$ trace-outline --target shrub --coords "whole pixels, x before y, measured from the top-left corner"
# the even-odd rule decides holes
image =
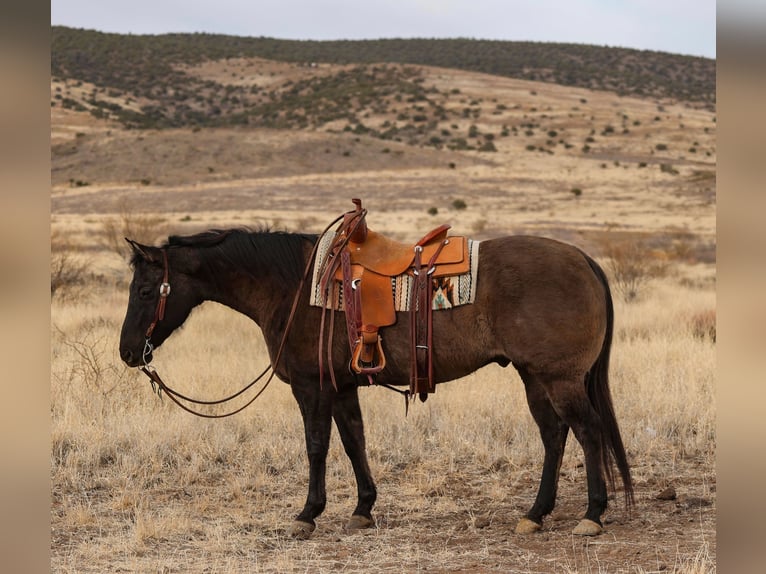
[[[436,207],[432,206],[427,211],[428,214],[432,216],[434,216],[438,214],[438,210]]]
[[[103,243],[108,249],[125,259],[129,257],[131,249],[124,239],[126,237],[144,244],[154,244],[158,238],[167,234],[167,227],[165,223],[165,219],[151,214],[141,213],[136,213],[126,201],[121,201],[118,216],[106,219],[102,225]]]
[[[83,261],[79,261],[70,250],[62,250],[52,253],[51,258],[50,284],[51,292],[51,298],[58,298],[64,300],[74,300],[78,298],[84,288],[87,274],[88,264]]]
[[[715,343],[716,341],[716,313],[715,309],[709,309],[709,310],[698,312],[692,316],[690,321],[693,337],[700,339],[709,339]]]
[[[665,270],[665,264],[656,258],[647,244],[635,238],[618,240],[613,238],[607,238],[603,243],[602,247],[604,254],[608,259],[606,267],[609,272],[612,286],[625,302],[630,302],[636,299],[649,280],[662,275]]]
[[[580,197],[582,194],[582,190],[579,188],[576,187],[571,189],[571,193],[576,197]]]
[[[475,221],[472,225],[472,231],[475,233],[480,233],[484,232],[487,226],[487,220],[482,218]]]
[[[461,199],[455,199],[452,203],[452,207],[457,210],[462,210],[467,208],[467,205],[465,201]]]

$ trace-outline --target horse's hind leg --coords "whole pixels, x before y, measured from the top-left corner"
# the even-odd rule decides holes
[[[601,420],[587,396],[584,379],[578,380],[560,380],[544,383],[544,387],[553,407],[564,423],[570,427],[584,452],[588,491],[588,506],[584,517],[573,531],[576,535],[594,535],[602,533],[601,517],[607,507],[607,492],[603,465],[601,431]]]
[[[326,459],[329,447],[332,413],[332,406],[334,390],[326,388],[320,391],[318,383],[312,382],[304,384],[292,382],[291,387],[300,409],[304,423],[306,447],[309,464],[309,487],[307,499],[304,507],[294,521],[289,531],[292,537],[302,539],[309,538],[315,527],[314,519],[322,513],[326,504]]]
[[[539,428],[545,452],[541,481],[535,502],[524,518],[520,520],[516,527],[516,533],[523,534],[531,533],[541,529],[543,517],[551,513],[555,504],[559,479],[559,474],[569,428],[562,420],[553,407],[542,385],[527,374],[522,372],[528,404],[532,415]]]
[[[372,527],[374,523],[371,512],[377,496],[376,488],[370,471],[366,453],[364,429],[361,411],[359,403],[357,387],[340,388],[336,397],[333,409],[333,417],[337,426],[345,451],[351,461],[357,484],[358,498],[357,505],[347,525],[348,530]]]

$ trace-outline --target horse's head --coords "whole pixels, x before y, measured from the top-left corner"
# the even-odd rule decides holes
[[[185,250],[151,247],[126,239],[133,249],[132,265],[134,272],[130,287],[128,307],[122,328],[119,348],[121,357],[128,366],[139,366],[152,360],[152,349],[157,347],[177,328],[186,320],[192,308],[201,302],[201,298],[194,292],[192,275],[197,267],[190,254],[179,252]]]

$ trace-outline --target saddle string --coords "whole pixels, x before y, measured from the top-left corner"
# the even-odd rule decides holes
[[[347,218],[336,230],[326,258],[322,262],[319,270],[320,284],[324,300],[334,306],[337,287],[332,280],[335,272],[341,263],[341,254],[351,239],[355,232],[364,222],[367,210],[363,208],[358,210],[352,210],[343,214],[331,223],[322,234],[322,236],[339,220]],[[335,313],[330,313],[329,330],[325,347],[325,332],[327,303],[322,308],[318,354],[320,377],[320,388],[323,383],[324,373],[324,365],[323,350],[326,351],[328,364],[333,387],[337,389],[337,385],[332,358],[332,343],[334,331],[334,323]],[[354,344],[349,339],[349,344],[352,348]]]

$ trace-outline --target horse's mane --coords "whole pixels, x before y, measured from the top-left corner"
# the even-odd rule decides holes
[[[275,274],[292,286],[302,278],[306,263],[303,257],[304,241],[314,243],[317,239],[315,235],[277,231],[271,231],[267,228],[255,230],[247,228],[234,228],[232,229],[214,229],[187,236],[171,235],[163,246],[169,249],[188,247],[198,249],[204,267],[214,273],[224,268],[231,268],[245,272],[257,278]]]

